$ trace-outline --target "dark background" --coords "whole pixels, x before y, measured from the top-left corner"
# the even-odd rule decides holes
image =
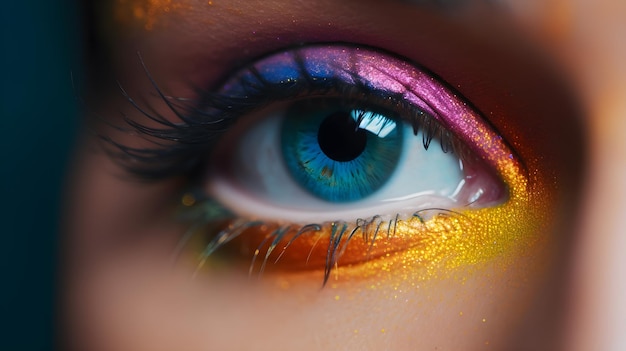
[[[1,42],[0,141],[1,156],[0,189],[1,228],[0,261],[1,272],[0,289],[0,350],[49,350],[54,348],[57,333],[56,312],[59,275],[58,270],[59,226],[65,174],[77,129],[78,117],[71,77],[72,72],[80,78],[81,72],[81,52],[82,30],[78,21],[80,12],[75,2],[66,0],[24,0],[20,1],[3,1],[0,6]]]

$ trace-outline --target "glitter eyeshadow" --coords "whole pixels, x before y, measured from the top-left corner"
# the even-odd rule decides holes
[[[304,236],[299,234],[303,227],[273,223],[249,226],[238,235],[236,250],[258,258],[263,262],[262,270],[296,271],[313,267],[326,267],[326,279],[330,268],[335,268],[344,276],[370,277],[393,271],[412,272],[402,275],[413,280],[428,279],[440,274],[442,270],[479,264],[496,258],[517,257],[541,242],[540,234],[549,222],[550,195],[538,174],[531,179],[528,170],[534,163],[527,159],[524,166],[504,141],[487,123],[482,117],[455,92],[431,74],[406,61],[378,50],[340,45],[313,45],[289,50],[265,57],[233,75],[219,91],[226,96],[244,97],[250,93],[250,87],[266,84],[296,84],[304,80],[314,81],[317,86],[339,81],[346,85],[360,85],[384,95],[410,103],[436,120],[485,163],[490,166],[508,187],[509,197],[505,203],[478,209],[468,207],[435,213],[426,220],[418,216],[381,222],[345,223],[333,218],[317,226]],[[336,259],[329,257],[328,246],[319,243],[336,241]],[[233,226],[232,221],[218,229],[223,232],[228,225]],[[279,262],[265,267],[266,262]]]
[[[512,154],[500,136],[488,127],[483,119],[476,112],[454,93],[432,75],[407,62],[393,56],[364,48],[329,45],[327,46],[312,46],[286,51],[261,60],[253,65],[253,69],[245,70],[228,82],[222,90],[225,94],[236,94],[246,90],[244,86],[260,78],[270,83],[296,82],[304,79],[325,80],[335,79],[348,84],[363,84],[370,89],[383,92],[411,103],[436,119],[447,129],[466,144],[471,150],[491,164],[497,164],[503,157],[511,158]]]

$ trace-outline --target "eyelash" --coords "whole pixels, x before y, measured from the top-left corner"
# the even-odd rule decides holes
[[[282,225],[275,223],[237,218],[213,200],[204,196],[201,191],[187,192],[183,198],[183,205],[179,211],[178,219],[190,224],[190,228],[183,236],[173,257],[177,259],[186,245],[196,236],[207,237],[206,232],[213,232],[208,243],[204,244],[196,269],[201,270],[216,251],[228,245],[231,241],[245,236],[246,232],[258,229],[265,233],[265,237],[254,250],[248,268],[248,275],[252,278],[259,257],[264,258],[258,265],[258,277],[262,276],[274,250],[278,249],[279,253],[272,263],[277,264],[290,246],[304,234],[317,234],[317,239],[309,251],[305,262],[307,266],[320,239],[328,232],[328,246],[324,249],[325,253],[323,271],[323,287],[327,284],[333,268],[337,266],[340,259],[354,239],[361,239],[358,250],[365,251],[365,261],[396,251],[383,248],[376,252],[373,245],[381,239],[391,243],[398,231],[398,224],[401,223],[415,232],[438,235],[474,225],[473,219],[465,216],[460,212],[439,208],[430,208],[416,211],[411,218],[400,220],[398,215],[389,220],[382,220],[380,216],[374,216],[369,219],[357,219],[354,224],[343,221],[326,222],[322,224],[312,223],[299,226],[294,224]],[[444,220],[433,227],[424,219],[425,215],[437,216]],[[282,243],[282,251],[277,244]]]
[[[203,162],[224,133],[241,117],[255,109],[269,105],[274,102],[294,100],[300,97],[312,97],[314,93],[326,96],[330,93],[336,94],[346,106],[362,109],[366,101],[373,105],[386,107],[393,111],[401,111],[404,116],[411,116],[408,120],[416,136],[420,128],[423,133],[423,146],[427,151],[433,138],[437,138],[440,142],[442,151],[446,153],[451,152],[462,158],[469,155],[465,146],[435,119],[404,100],[400,94],[393,95],[367,87],[365,84],[347,84],[336,78],[327,80],[316,85],[304,67],[300,57],[300,73],[305,77],[304,82],[307,86],[266,82],[253,68],[248,69],[258,77],[263,86],[247,86],[255,95],[239,98],[201,89],[195,89],[199,98],[193,99],[169,96],[164,93],[152,76],[142,57],[138,54],[139,59],[146,75],[160,100],[181,122],[176,124],[162,114],[148,112],[157,110],[150,105],[142,108],[125,90],[122,85],[118,84],[121,94],[138,112],[149,120],[164,127],[152,127],[125,116],[124,123],[131,128],[115,126],[117,130],[127,133],[136,133],[158,147],[135,148],[118,142],[108,135],[100,133],[99,138],[106,142],[105,149],[108,154],[127,170],[131,174],[144,181],[158,181],[178,176],[186,176],[192,178],[203,171]],[[360,82],[359,76],[354,75],[354,82]]]

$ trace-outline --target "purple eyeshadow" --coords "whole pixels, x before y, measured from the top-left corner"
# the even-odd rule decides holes
[[[513,156],[500,137],[488,126],[480,115],[475,111],[456,93],[432,75],[412,64],[396,57],[373,49],[339,45],[314,45],[285,51],[260,59],[247,68],[238,73],[222,87],[221,92],[227,95],[236,96],[244,94],[251,83],[262,81],[272,84],[283,84],[296,83],[306,80],[318,83],[337,81],[347,85],[361,85],[370,90],[396,98],[400,97],[438,121],[477,154],[496,167],[505,159],[509,159]]]

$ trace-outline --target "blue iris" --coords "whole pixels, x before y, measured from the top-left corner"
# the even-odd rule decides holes
[[[312,194],[322,199],[333,202],[347,202],[360,200],[372,194],[385,184],[395,169],[402,151],[402,124],[384,114],[366,110],[347,108],[335,103],[307,101],[295,104],[288,109],[282,125],[281,134],[282,153],[288,169],[295,181]]]

